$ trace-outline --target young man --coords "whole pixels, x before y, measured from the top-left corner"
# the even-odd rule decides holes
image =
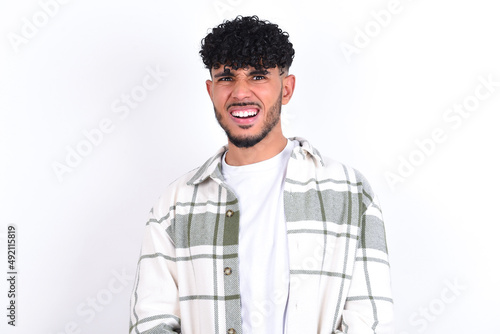
[[[172,183],[152,211],[146,229],[131,301],[130,333],[177,333],[192,334],[225,333],[307,334],[318,333],[392,333],[393,313],[384,226],[378,202],[366,180],[356,170],[324,158],[305,140],[298,138],[287,139],[283,136],[280,120],[281,106],[290,102],[295,86],[295,77],[288,72],[295,53],[287,35],[278,26],[252,16],[227,21],[212,30],[202,42],[201,56],[212,77],[205,83],[219,123],[227,134],[228,144],[202,166]]]

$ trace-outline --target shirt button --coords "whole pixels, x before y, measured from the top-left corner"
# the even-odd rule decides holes
[[[227,330],[227,333],[230,334],[236,334],[236,331],[232,328],[231,328]]]
[[[234,213],[232,210],[227,210],[226,213],[227,218],[228,217],[232,217]]]
[[[224,274],[227,275],[231,275],[232,271],[232,269],[230,267],[226,267],[224,270]]]

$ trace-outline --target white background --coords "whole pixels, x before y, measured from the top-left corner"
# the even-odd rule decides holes
[[[61,2],[49,17],[38,1],[2,0],[0,7],[0,137],[1,241],[0,326],[1,333],[88,334],[128,333],[128,302],[148,211],[164,188],[177,177],[201,164],[226,141],[216,122],[204,82],[209,76],[198,55],[201,38],[224,18],[255,14],[276,23],[290,34],[297,55],[290,71],[298,77],[295,95],[283,111],[285,135],[305,137],[324,154],[359,169],[371,182],[383,205],[392,269],[392,281],[397,317],[397,334],[434,333],[500,333],[498,242],[499,159],[500,55],[498,5],[492,0],[459,1],[401,0],[383,26],[375,20],[376,13],[392,8],[389,1],[270,1],[230,0],[168,1],[94,0]],[[17,226],[17,327],[7,326],[7,272],[6,253],[7,225]],[[111,107],[123,94],[138,93],[148,67],[169,73],[125,118]],[[65,164],[69,150],[85,147],[85,132],[97,128],[104,118],[113,124],[113,130],[97,140],[90,153],[58,178],[53,166]],[[443,119],[449,108],[468,100],[471,104],[481,78],[491,78],[497,85],[460,124]],[[392,188],[387,181],[387,172],[397,174],[401,158],[417,162]],[[415,141],[427,140],[438,127],[447,139],[421,154]],[[349,56],[341,51],[348,44],[358,49]],[[39,27],[29,35],[28,22],[35,22]]]

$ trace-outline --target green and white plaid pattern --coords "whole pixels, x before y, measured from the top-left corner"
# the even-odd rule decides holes
[[[390,286],[389,266],[383,220],[378,202],[366,180],[355,170],[339,163],[325,159],[306,141],[300,138],[292,138],[300,142],[293,152],[288,164],[284,193],[285,212],[288,234],[290,274],[290,287],[288,292],[288,333],[328,333],[379,334],[392,333],[393,309]],[[224,182],[221,172],[221,158],[227,147],[223,148],[203,165],[172,183],[153,209],[147,223],[131,301],[130,333],[162,334],[167,333],[201,334],[214,333],[242,333],[238,265],[238,242],[239,220],[238,200]],[[263,321],[274,300],[287,297],[278,291],[261,307],[262,313],[251,315],[254,321]]]

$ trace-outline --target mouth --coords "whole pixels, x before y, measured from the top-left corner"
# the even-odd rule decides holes
[[[252,102],[245,103],[237,103],[233,104],[228,107],[228,111],[233,121],[241,126],[249,126],[256,122],[259,116],[261,110],[260,106],[256,103]]]
[[[254,108],[250,108],[248,109],[244,109],[234,110],[230,112],[231,116],[232,116],[239,119],[245,119],[254,117],[259,113],[258,109]]]

